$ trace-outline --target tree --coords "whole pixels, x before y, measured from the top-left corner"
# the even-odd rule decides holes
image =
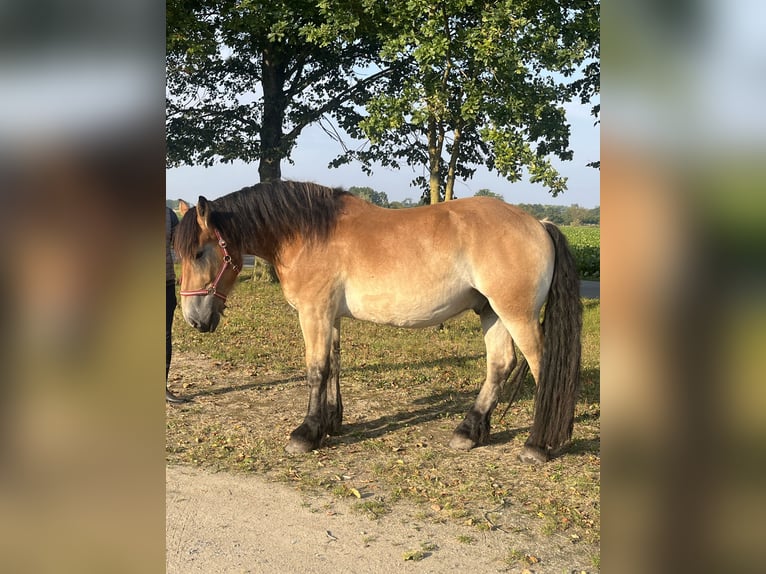
[[[392,209],[404,209],[416,206],[417,204],[413,202],[411,198],[407,198],[402,201],[395,201],[389,203],[388,207]]]
[[[578,98],[582,104],[592,103],[600,93],[600,10],[585,10],[575,24],[577,34],[585,41],[588,48],[585,54],[585,60],[580,78],[572,82],[568,88],[571,95]],[[591,109],[591,115],[595,118],[594,125],[600,124],[600,104],[594,104]],[[596,160],[588,163],[588,166],[600,169],[600,161]]]
[[[341,119],[354,111],[352,102],[364,101],[366,90],[391,70],[360,73],[376,61],[379,48],[377,37],[382,30],[373,15],[382,8],[377,2],[348,3],[341,0],[273,0],[269,2],[254,0],[168,0],[166,5],[167,37],[166,73],[167,77],[167,165],[195,164],[210,165],[216,162],[258,161],[260,181],[280,179],[282,159],[288,159],[298,136],[305,127],[329,115]]]
[[[600,225],[600,207],[596,207],[591,209],[584,208],[574,204],[568,207],[560,205],[518,204],[518,207],[526,211],[538,219],[548,219],[555,223],[563,225]]]
[[[474,194],[476,196],[480,196],[491,197],[499,199],[504,201],[504,197],[500,194],[491,191],[491,190],[484,188],[482,188]]]
[[[582,223],[586,225],[600,225],[600,206],[595,207],[595,208],[588,210],[586,215],[582,218]]]
[[[360,187],[352,186],[347,190],[352,194],[362,198],[371,203],[383,207],[389,207],[389,202],[387,194],[384,192],[378,192],[369,187]]]
[[[582,207],[577,204],[573,204],[567,208],[566,215],[569,225],[573,225],[577,226],[582,225],[584,221],[588,214],[588,210]]]
[[[389,0],[384,17],[392,34],[384,38],[382,53],[385,62],[396,65],[396,72],[382,79],[381,87],[366,106],[363,119],[342,125],[353,136],[371,141],[369,147],[351,151],[336,160],[335,165],[358,158],[369,171],[373,162],[397,169],[401,163],[427,166],[427,175],[414,179],[431,203],[452,197],[456,177],[471,177],[477,165],[483,164],[515,182],[526,168],[532,181],[544,184],[554,197],[566,188],[566,181],[550,164],[551,155],[565,160],[573,158],[569,146],[569,128],[562,105],[577,95],[587,97],[598,74],[598,63],[588,70],[590,80],[574,86],[565,82],[593,52],[593,44],[598,42],[598,0]]]

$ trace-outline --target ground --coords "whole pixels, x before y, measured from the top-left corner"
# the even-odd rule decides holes
[[[391,513],[374,520],[352,512],[348,504],[328,497],[308,497],[285,485],[269,482],[258,476],[213,472],[187,466],[169,465],[166,474],[166,517],[167,573],[289,573],[382,573],[415,572],[419,574],[449,572],[514,572],[555,573],[592,572],[592,566],[567,536],[559,535],[536,540],[534,536],[498,529],[478,532],[450,523],[437,523],[419,518],[401,506]],[[514,553],[512,548],[528,548],[527,553]]]
[[[291,457],[282,450],[292,427],[299,421],[306,399],[304,373],[289,364],[281,372],[256,371],[251,363],[231,364],[195,352],[181,351],[175,353],[170,376],[171,390],[195,400],[187,406],[167,406],[166,544],[168,573],[245,573],[441,572],[458,571],[567,574],[598,571],[599,540],[598,499],[598,405],[584,400],[578,407],[574,446],[558,460],[535,468],[515,461],[529,425],[530,400],[513,405],[506,419],[494,422],[490,445],[463,454],[445,447],[451,432],[476,394],[475,384],[455,385],[455,372],[465,359],[440,360],[432,378],[439,379],[441,369],[448,369],[448,392],[433,385],[371,385],[356,381],[353,368],[346,371],[346,417],[343,435],[330,438],[320,451]]]

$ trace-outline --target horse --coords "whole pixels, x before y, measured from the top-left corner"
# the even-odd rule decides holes
[[[571,437],[579,385],[582,315],[577,270],[565,237],[552,222],[538,220],[520,209],[495,198],[475,197],[399,210],[378,207],[342,190],[307,182],[277,181],[250,186],[209,201],[200,195],[197,206],[188,210],[176,231],[175,250],[181,261],[181,307],[184,320],[201,332],[215,332],[246,253],[256,255],[274,265],[284,297],[297,312],[304,341],[309,396],[307,413],[302,423],[292,431],[285,449],[290,453],[304,453],[319,448],[327,436],[340,434],[343,414],[340,384],[340,325],[344,317],[409,328],[434,326],[471,309],[479,315],[486,348],[487,376],[467,416],[453,431],[449,446],[463,451],[489,443],[490,418],[498,403],[501,389],[513,371],[515,379],[530,370],[536,385],[533,423],[527,440],[518,458],[524,462],[543,463],[558,455]]]

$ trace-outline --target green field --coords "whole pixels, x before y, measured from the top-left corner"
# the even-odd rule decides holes
[[[600,280],[600,227],[594,226],[561,226],[560,228],[567,238],[575,259],[581,279],[596,280]]]

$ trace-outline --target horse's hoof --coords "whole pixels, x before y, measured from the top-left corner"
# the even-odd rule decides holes
[[[449,443],[449,447],[456,450],[462,450],[466,451],[470,450],[475,447],[477,442],[464,435],[455,433],[452,437]]]
[[[518,456],[518,459],[522,462],[532,464],[541,464],[547,462],[549,459],[548,455],[541,449],[527,445],[526,445]]]
[[[291,437],[288,443],[285,447],[286,452],[293,454],[304,454],[309,452],[314,449],[313,445],[309,442],[305,440],[295,437]]]

